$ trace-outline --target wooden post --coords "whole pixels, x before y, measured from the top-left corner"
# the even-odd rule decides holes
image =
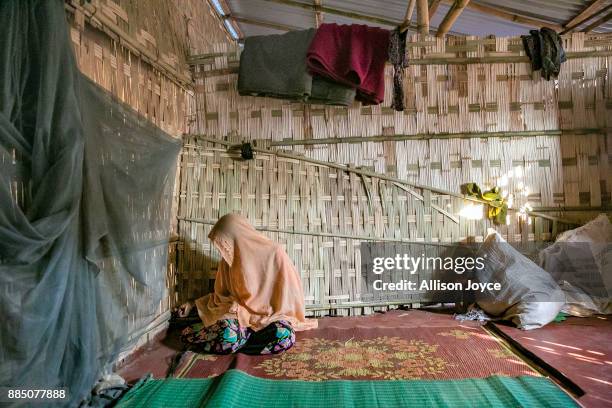
[[[436,35],[438,37],[443,37],[452,27],[454,23],[468,4],[470,0],[455,0],[454,4],[451,7],[438,28]]]
[[[428,0],[416,0],[417,10],[417,26],[419,34],[425,36],[429,34],[429,19]]]

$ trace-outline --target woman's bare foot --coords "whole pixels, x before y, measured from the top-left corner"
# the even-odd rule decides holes
[[[189,301],[185,303],[184,303],[177,308],[177,315],[182,318],[189,316],[189,315],[191,311],[195,305],[193,301]]]

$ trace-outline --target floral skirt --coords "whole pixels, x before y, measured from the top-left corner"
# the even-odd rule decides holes
[[[228,354],[240,351],[247,354],[274,354],[282,352],[292,347],[295,342],[295,332],[290,323],[282,320],[274,322],[257,332],[240,326],[237,319],[224,319],[206,328],[201,323],[185,328],[181,335],[182,342],[191,350],[201,352],[219,354]]]

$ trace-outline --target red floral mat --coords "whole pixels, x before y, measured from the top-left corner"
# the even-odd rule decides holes
[[[612,407],[612,320],[610,316],[596,316],[588,318],[582,318],[568,317],[565,321],[558,323],[551,323],[543,328],[530,331],[524,331],[511,327],[498,324],[497,327],[513,338],[513,339],[561,372],[581,387],[587,393],[578,401],[586,407]]]
[[[339,318],[337,324],[330,318],[320,329],[298,333],[296,345],[284,354],[269,356],[251,356],[240,354],[221,356],[191,353],[185,354],[175,372],[178,378],[206,378],[220,375],[229,369],[239,369],[251,375],[263,378],[317,381],[340,379],[358,380],[482,378],[497,375],[516,377],[524,375],[539,376],[526,363],[509,351],[477,324],[456,322],[448,316],[439,317],[435,316],[423,327],[409,327],[405,324],[391,324],[396,320],[403,323],[411,320],[397,312],[389,317],[355,318],[352,325],[346,324],[347,319]],[[411,313],[417,320],[425,315]]]

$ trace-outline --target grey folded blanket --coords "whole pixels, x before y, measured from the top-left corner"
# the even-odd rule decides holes
[[[242,95],[264,96],[288,99],[314,104],[349,105],[354,101],[355,95],[354,89],[317,76],[312,76],[308,71],[306,63],[306,55],[311,41],[315,34],[315,28],[299,31],[292,31],[285,34],[247,37],[241,54],[238,83],[238,92]]]

